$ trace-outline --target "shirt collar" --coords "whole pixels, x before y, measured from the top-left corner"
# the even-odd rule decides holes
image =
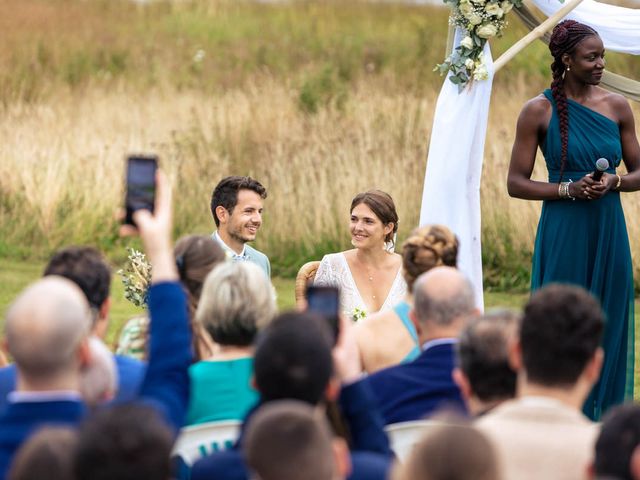
[[[217,231],[215,231],[213,235],[214,240],[215,240],[220,244],[224,251],[227,258],[234,260],[247,260],[248,258],[246,251],[246,245],[243,245],[242,253],[238,254],[222,240]]]
[[[425,342],[422,346],[422,350],[423,352],[431,348],[442,345],[453,345],[457,343],[459,341],[455,338],[438,338],[440,339],[436,339]]]
[[[27,392],[15,391],[8,394],[7,400],[12,403],[26,402],[30,403],[39,402],[64,401],[82,401],[80,394],[76,391],[60,390],[62,391],[31,391]]]

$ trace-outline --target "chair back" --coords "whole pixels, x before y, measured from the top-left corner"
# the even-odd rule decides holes
[[[405,461],[415,446],[426,433],[430,429],[432,429],[442,425],[442,422],[431,420],[419,420],[413,421],[403,422],[387,425],[385,431],[389,438],[391,448],[400,462]]]
[[[179,456],[184,461],[186,465],[190,466],[197,460],[212,453],[232,448],[239,435],[242,422],[233,420],[234,421],[218,421],[189,426],[182,428],[174,446],[172,453],[172,457]]]
[[[304,264],[299,270],[296,276],[295,287],[295,296],[296,304],[299,304],[305,297],[306,286],[313,281],[320,264],[320,261],[311,261]]]

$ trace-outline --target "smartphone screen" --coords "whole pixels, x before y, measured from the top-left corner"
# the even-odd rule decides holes
[[[132,216],[135,211],[141,209],[145,209],[153,212],[156,186],[155,179],[157,167],[157,156],[130,156],[127,160],[126,189],[126,197],[125,199],[126,211],[125,223],[134,225]]]
[[[338,287],[324,286],[311,286],[307,287],[306,296],[309,311],[317,313],[327,320],[336,341],[337,340],[339,329],[340,295]]]

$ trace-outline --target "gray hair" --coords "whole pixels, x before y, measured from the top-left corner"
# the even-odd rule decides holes
[[[210,334],[214,341],[222,345],[248,346],[252,344],[257,332],[268,324],[276,314],[276,307],[272,288],[268,279],[260,268],[251,262],[226,262],[215,267],[207,277],[204,283],[200,300],[196,313],[196,320]]]
[[[10,307],[6,317],[5,330],[9,351],[16,363],[19,372],[27,378],[36,379],[45,379],[67,372],[75,366],[79,346],[88,336],[91,326],[91,319],[89,305],[85,296],[77,285],[71,281],[59,276],[47,276],[28,287],[22,292]]]
[[[474,313],[475,304],[473,287],[468,279],[459,271],[451,267],[438,267],[424,273],[418,277],[413,287],[414,303],[414,309],[418,320],[422,323],[428,322],[441,326],[449,326],[455,319]]]

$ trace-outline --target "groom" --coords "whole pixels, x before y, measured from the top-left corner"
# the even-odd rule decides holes
[[[250,177],[236,176],[230,176],[222,179],[214,189],[211,200],[211,210],[217,229],[212,236],[223,248],[228,257],[236,261],[251,261],[263,269],[268,278],[270,278],[270,264],[267,256],[246,244],[255,239],[262,222],[263,201],[267,196],[266,189],[257,181]]]

